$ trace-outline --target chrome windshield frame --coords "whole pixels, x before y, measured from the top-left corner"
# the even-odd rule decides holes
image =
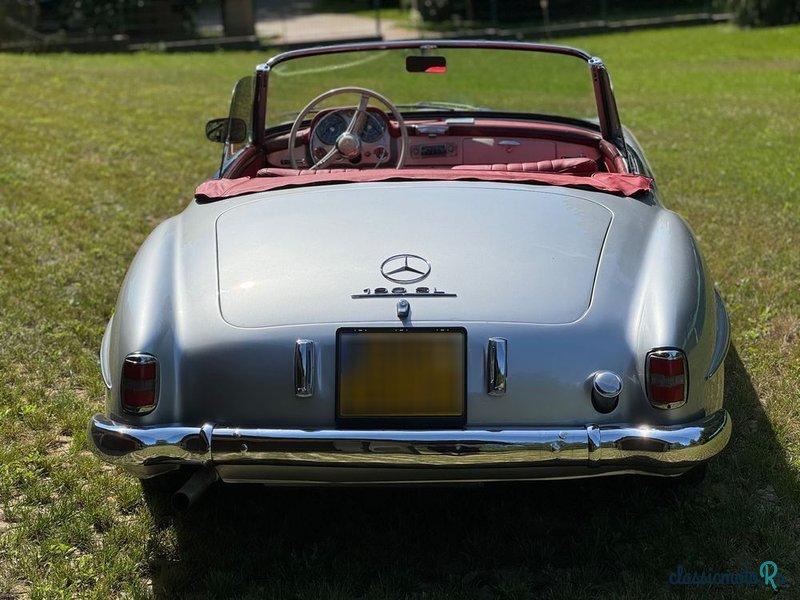
[[[256,81],[253,106],[253,143],[257,146],[264,146],[266,135],[266,116],[268,83],[270,71],[277,65],[288,60],[321,55],[359,51],[405,49],[433,50],[440,48],[463,48],[537,52],[571,56],[585,61],[592,79],[598,118],[602,137],[619,149],[623,156],[627,158],[627,149],[610,78],[602,60],[580,49],[566,46],[525,42],[480,40],[438,40],[426,39],[342,44],[307,48],[292,50],[275,55],[256,69]]]

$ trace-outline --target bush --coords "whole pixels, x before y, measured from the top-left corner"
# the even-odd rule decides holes
[[[729,6],[737,14],[737,23],[747,26],[766,26],[787,24],[800,22],[800,0],[729,0]]]
[[[103,36],[126,34],[134,38],[145,38],[180,37],[194,32],[193,15],[200,0],[41,0],[39,29],[47,33],[62,30],[86,35]]]
[[[36,24],[38,13],[35,3],[31,2],[0,2],[0,42],[11,42],[29,37],[29,31],[33,30]]]
[[[709,9],[710,0],[549,0],[548,5],[549,16],[552,21],[564,21],[632,18],[662,14],[687,14],[695,12],[705,12]],[[449,20],[484,21],[496,21],[506,23],[541,21],[543,12],[539,0],[415,0],[423,20],[437,22]],[[724,2],[739,1],[737,0],[719,0]]]

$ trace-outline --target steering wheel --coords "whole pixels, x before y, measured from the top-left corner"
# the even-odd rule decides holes
[[[338,156],[348,159],[353,159],[360,155],[362,143],[361,138],[367,119],[366,109],[370,99],[374,99],[382,103],[389,111],[399,127],[401,135],[400,147],[395,166],[398,170],[403,166],[408,145],[408,132],[404,121],[397,107],[385,97],[374,91],[360,87],[343,87],[329,90],[316,97],[303,108],[296,118],[291,129],[288,142],[290,164],[293,169],[299,169],[295,156],[294,150],[297,136],[301,125],[304,119],[320,102],[334,96],[344,94],[360,94],[361,98],[345,131],[340,135],[331,149],[321,158],[308,169],[312,170],[324,168]]]

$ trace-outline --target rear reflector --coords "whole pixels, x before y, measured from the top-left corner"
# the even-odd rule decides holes
[[[121,390],[121,399],[123,408],[127,413],[142,414],[150,412],[157,406],[157,384],[158,375],[157,360],[153,355],[138,353],[127,355],[124,361],[123,366]]]
[[[655,407],[667,409],[680,407],[686,402],[688,391],[688,369],[685,354],[679,350],[668,349],[649,352],[646,361],[646,374],[648,398]]]

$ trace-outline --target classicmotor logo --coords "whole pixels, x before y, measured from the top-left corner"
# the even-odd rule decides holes
[[[736,572],[725,572],[705,570],[699,571],[686,571],[682,565],[678,565],[676,570],[669,575],[669,583],[673,585],[763,585],[769,586],[774,590],[786,585],[787,581],[779,571],[777,564],[773,561],[763,561],[756,570],[746,567]]]

